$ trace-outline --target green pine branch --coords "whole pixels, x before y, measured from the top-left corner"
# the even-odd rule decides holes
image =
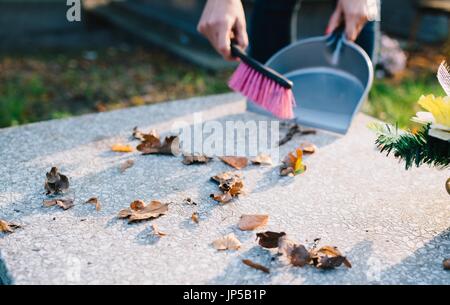
[[[443,169],[450,166],[450,146],[449,142],[432,137],[428,134],[430,127],[429,125],[425,126],[416,133],[401,131],[396,127],[389,125],[375,123],[370,125],[370,128],[374,130],[377,134],[376,144],[380,151],[388,155],[392,154],[397,158],[404,161],[407,169],[411,169],[414,165],[418,167],[424,165],[428,165]]]

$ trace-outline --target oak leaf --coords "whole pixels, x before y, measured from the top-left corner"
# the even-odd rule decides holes
[[[227,156],[222,156],[224,157],[219,157],[219,159],[228,165],[236,169],[240,170],[244,168],[248,165],[248,159],[245,157]]]
[[[265,165],[272,166],[273,164],[273,162],[271,156],[267,154],[262,154],[264,153],[260,154],[251,160],[252,163],[256,165]]]
[[[182,163],[186,165],[199,164],[205,164],[211,161],[212,158],[209,157],[205,155],[196,155],[184,154]]]
[[[158,201],[152,201],[147,205],[141,200],[136,200],[130,204],[130,208],[124,209],[119,212],[118,217],[121,218],[128,218],[129,222],[133,222],[137,221],[150,219],[160,217],[158,216],[165,215],[168,211],[168,204],[163,204]]]
[[[50,171],[46,173],[46,179],[44,187],[45,187],[46,193],[48,195],[52,195],[62,193],[69,189],[69,181],[68,177],[60,173],[59,172],[58,168],[54,167],[52,167]]]
[[[258,233],[256,234],[259,245],[264,248],[271,249],[278,248],[279,246],[279,239],[287,234],[283,232],[276,232],[266,231],[268,232]]]
[[[255,230],[264,226],[267,225],[269,219],[269,215],[242,215],[240,218],[238,226],[240,230],[245,231],[250,231]]]
[[[218,250],[237,250],[241,247],[241,243],[240,242],[233,233],[231,233],[214,241],[213,244],[214,248]]]
[[[64,210],[67,210],[73,207],[74,207],[74,200],[72,199],[53,199],[49,200],[45,200],[43,201],[43,205],[46,207],[58,206]]]
[[[84,203],[87,204],[91,204],[95,206],[96,211],[100,211],[101,209],[101,204],[98,198],[97,197],[93,197],[89,199]]]

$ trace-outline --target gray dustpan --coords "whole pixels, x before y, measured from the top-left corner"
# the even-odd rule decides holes
[[[362,48],[355,44],[346,40],[343,33],[336,33],[328,36],[311,38],[294,43],[279,51],[265,65],[288,77],[294,84],[293,92],[298,106],[294,109],[297,122],[302,125],[326,130],[342,134],[346,134],[351,124],[353,118],[367,97],[373,81],[373,68],[371,60]],[[250,102],[248,106],[249,111],[267,112],[258,106]]]

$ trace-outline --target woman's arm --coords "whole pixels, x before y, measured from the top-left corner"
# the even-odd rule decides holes
[[[375,21],[379,15],[379,9],[378,0],[339,0],[336,8],[330,19],[326,33],[328,34],[332,32],[344,22],[345,22],[345,30],[347,38],[352,41],[355,41],[363,28],[368,21]]]
[[[244,49],[248,46],[248,40],[244,10],[242,5],[241,0],[208,0],[198,25],[198,31],[204,35],[210,42],[215,49],[227,60],[234,60],[231,55],[230,44],[232,38],[236,39],[238,45]]]

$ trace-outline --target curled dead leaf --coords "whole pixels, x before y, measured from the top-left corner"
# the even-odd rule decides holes
[[[269,215],[242,215],[240,218],[238,225],[239,229],[243,231],[250,231],[255,230],[264,226],[267,225],[269,219]]]
[[[128,218],[130,223],[136,221],[145,220],[160,217],[158,216],[165,215],[168,211],[168,204],[163,204],[158,201],[152,201],[147,205],[141,200],[136,200],[130,204],[130,208],[124,209],[119,212],[118,217],[121,218]]]
[[[62,193],[69,189],[69,181],[68,177],[60,173],[57,167],[52,167],[50,171],[46,173],[46,179],[44,187],[45,187],[46,193],[48,195],[50,195]]]
[[[93,197],[89,199],[84,203],[87,204],[91,204],[95,206],[96,211],[100,211],[101,209],[101,204],[98,198],[97,197]]]
[[[292,140],[292,139],[296,134],[303,135],[309,135],[318,133],[315,131],[317,130],[309,129],[303,129],[300,125],[296,124],[292,124],[294,125],[290,126],[288,131],[286,135],[279,141],[278,145],[281,146],[285,145],[287,143]]]
[[[143,141],[137,146],[137,150],[139,150],[144,155],[153,154],[172,155],[176,156],[179,155],[180,141],[178,136],[167,136],[162,143],[161,143],[159,134],[155,131],[150,132],[152,133],[142,135]]]
[[[260,264],[254,262],[248,259],[243,259],[242,262],[246,265],[257,270],[261,271],[265,273],[270,273],[270,269]]]
[[[7,221],[3,220],[0,219],[0,232],[3,233],[13,233],[16,229],[21,228],[21,226]]]
[[[301,174],[305,172],[306,170],[306,165],[303,164],[303,151],[299,148],[297,148],[296,153],[297,154],[290,153],[286,156],[280,168],[280,175],[283,176],[293,176]]]
[[[127,169],[131,168],[134,164],[134,160],[130,160],[132,159],[128,160],[124,162],[120,165],[120,169],[119,167],[121,173],[124,173]]]
[[[129,153],[134,151],[133,147],[131,145],[117,144],[113,144],[111,148],[113,152]]]
[[[51,207],[56,205],[64,210],[67,210],[73,207],[74,205],[74,200],[72,199],[52,199],[50,200],[45,200],[43,201],[43,205],[46,207]]]
[[[352,266],[346,257],[342,255],[340,251],[335,247],[325,246],[317,250],[312,250],[310,254],[314,266],[320,269],[330,269],[337,268],[343,264],[350,269]]]
[[[182,163],[186,165],[199,164],[205,164],[212,160],[213,159],[205,155],[196,155],[184,154],[183,157],[184,158],[182,162]]]
[[[225,204],[230,202],[233,198],[230,193],[226,192],[228,193],[224,193],[212,194],[209,196],[214,200],[220,203]]]
[[[252,163],[256,165],[265,165],[272,166],[273,164],[273,162],[271,156],[267,154],[261,153],[263,154],[260,154],[256,157],[251,160]]]
[[[198,224],[199,222],[199,214],[196,212],[195,212],[191,215],[191,219],[194,223]]]
[[[443,262],[443,266],[444,270],[450,270],[450,259],[445,259]]]
[[[158,226],[156,224],[152,224],[151,226],[152,230],[152,234],[155,236],[159,237],[163,237],[167,235],[167,234],[159,230]]]
[[[306,154],[313,154],[317,151],[317,147],[313,144],[308,142],[303,142],[305,143],[300,144],[299,148],[302,149],[303,153]]]
[[[270,249],[274,249],[279,247],[279,239],[287,234],[283,232],[274,232],[266,231],[268,232],[258,233],[256,234],[259,245],[264,248]]]
[[[228,165],[236,169],[240,170],[244,168],[248,165],[248,159],[245,157],[227,156],[222,156],[224,157],[219,157],[219,159]]]
[[[240,242],[233,233],[231,233],[214,241],[213,244],[214,248],[218,250],[237,250],[241,247],[241,243]]]

